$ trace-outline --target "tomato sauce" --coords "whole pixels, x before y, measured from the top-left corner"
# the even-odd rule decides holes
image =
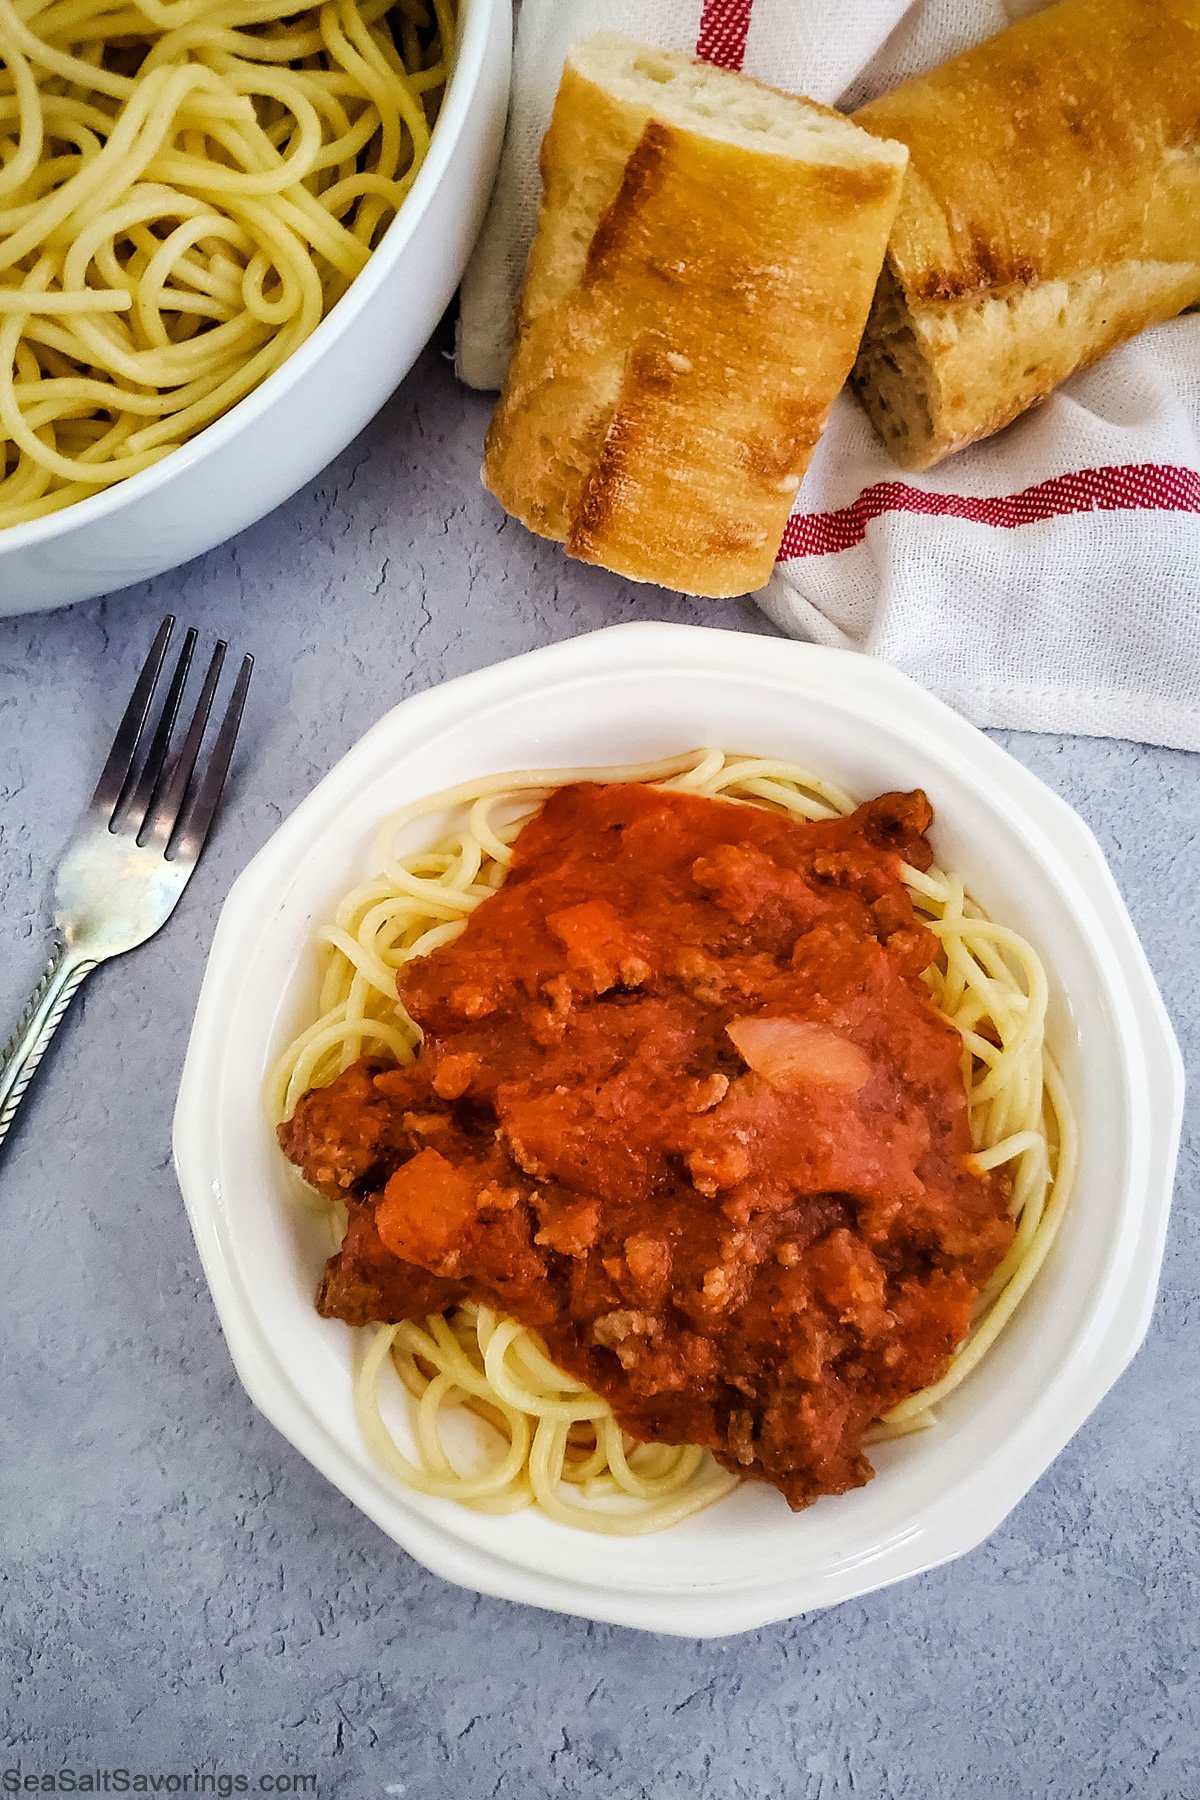
[[[416,1063],[401,1070],[366,1057],[328,1088],[307,1093],[280,1141],[317,1187],[349,1203],[350,1228],[317,1296],[321,1312],[354,1323],[418,1316],[469,1295],[542,1332],[554,1361],[607,1397],[624,1428],[638,1439],[707,1445],[727,1468],[775,1484],[795,1508],[870,1479],[862,1432],[900,1399],[938,1378],[967,1330],[973,1300],[1013,1238],[1003,1183],[973,1164],[958,1034],[936,1013],[921,977],[937,949],[903,888],[901,861],[928,867],[931,810],[923,793],[883,795],[847,818],[807,825],[755,807],[624,784],[581,784],[559,790],[521,833],[504,886],[476,909],[460,939],[401,971],[400,996],[426,1035]]]

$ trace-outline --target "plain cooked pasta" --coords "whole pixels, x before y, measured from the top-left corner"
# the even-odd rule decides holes
[[[424,158],[449,74],[455,25],[451,0],[335,0],[297,12],[274,0],[0,0],[0,528],[42,516],[152,465],[234,405],[302,344],[362,268],[407,193]]]

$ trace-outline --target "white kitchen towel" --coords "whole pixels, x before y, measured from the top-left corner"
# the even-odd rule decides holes
[[[772,580],[755,598],[778,626],[794,635],[884,656],[981,724],[1132,738],[1200,750],[1200,316],[1191,314],[1141,335],[1065,385],[996,437],[954,455],[927,475],[908,475],[892,463],[849,393],[841,395],[799,493]],[[473,387],[498,387],[508,362],[513,314],[539,206],[538,154],[569,44],[595,30],[614,29],[851,109],[1038,8],[1039,0],[720,0],[523,0],[518,16],[509,126],[493,203],[462,288],[458,372]]]

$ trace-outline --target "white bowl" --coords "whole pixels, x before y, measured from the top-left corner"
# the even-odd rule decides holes
[[[456,680],[403,703],[372,729],[274,835],[233,887],[217,929],[184,1071],[175,1122],[175,1161],[205,1270],[236,1366],[249,1395],[291,1442],[392,1537],[436,1573],[472,1589],[579,1615],[693,1637],[731,1633],[856,1596],[971,1550],[1019,1501],[1123,1370],[1145,1333],[1156,1288],[1180,1126],[1183,1071],[1174,1038],[1133,928],[1092,834],[1062,801],[975,729],[886,664],[840,651],[685,626],[636,624],[607,629]],[[795,1515],[772,1488],[747,1485],[704,1514],[650,1539],[598,1539],[529,1513],[494,1518],[401,1490],[374,1467],[360,1441],[351,1406],[352,1332],[316,1316],[312,1298],[329,1242],[327,1222],[303,1208],[260,1106],[264,1071],[313,1003],[312,932],[349,884],[367,874],[375,825],[394,806],[474,776],[512,768],[630,763],[703,744],[800,759],[861,796],[922,785],[933,799],[937,856],[962,870],[985,909],[1027,935],[1045,960],[1054,990],[1048,1029],[1080,1122],[1083,1150],[1077,1193],[1046,1267],[992,1354],[941,1408],[938,1429],[874,1448],[875,1480]]]
[[[155,575],[211,548],[260,518],[317,474],[368,422],[412,365],[453,295],[480,227],[499,155],[507,104],[511,42],[511,0],[461,0],[457,63],[426,159],[399,213],[367,265],[329,315],[285,363],[230,411],[155,466],[46,517],[0,530],[0,616],[72,604]]]

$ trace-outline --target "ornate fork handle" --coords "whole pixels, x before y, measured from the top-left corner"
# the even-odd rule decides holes
[[[197,631],[188,630],[144,757],[141,749],[174,622],[169,615],[163,622],[133,690],[94,793],[57,867],[52,911],[57,926],[56,949],[47,970],[0,1059],[0,1147],[35,1072],[79,985],[99,963],[133,950],[154,935],[168,920],[203,850],[231,762],[254,662],[246,655],[206,761],[201,755],[227,645],[218,642],[182,740],[176,744],[176,719],[187,685]]]
[[[32,1077],[79,986],[98,964],[97,960],[82,958],[65,946],[59,945],[0,1059],[0,1145],[4,1139]]]

